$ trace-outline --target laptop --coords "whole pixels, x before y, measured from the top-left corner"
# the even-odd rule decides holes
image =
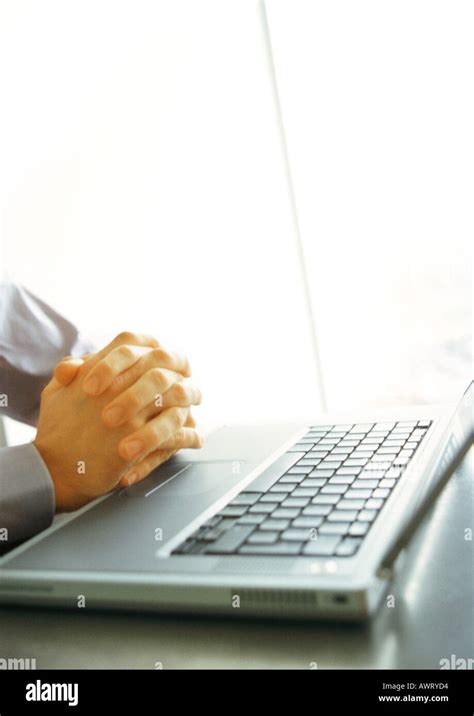
[[[454,412],[425,409],[393,419],[332,419],[328,416],[312,424],[260,426],[224,426],[211,432],[201,452],[183,450],[140,483],[100,499],[10,552],[0,562],[0,603],[77,608],[81,607],[216,615],[361,620],[373,614],[385,594],[409,539],[447,480],[459,466],[473,442],[473,386],[471,382]]]
[[[0,558],[0,603],[97,608],[219,615],[361,620],[373,614],[385,593],[409,538],[449,477],[453,474],[473,440],[472,413],[473,388],[471,383],[455,411],[425,409],[370,416],[331,416],[295,424],[223,426],[208,435],[202,451],[183,450],[142,482],[98,500]],[[260,19],[295,229],[295,246],[300,263],[302,285],[320,387],[319,356],[308,276],[305,264],[265,6],[259,2]]]

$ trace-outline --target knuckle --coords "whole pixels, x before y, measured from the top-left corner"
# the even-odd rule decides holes
[[[122,345],[117,349],[121,356],[127,360],[133,359],[135,354],[132,346],[125,344],[123,345]]]
[[[128,343],[132,342],[135,338],[136,336],[137,335],[132,332],[128,331],[122,331],[117,336],[116,335],[115,342],[120,343]]]
[[[170,361],[170,355],[167,351],[160,347],[152,349],[151,354],[153,361],[160,364],[164,362],[167,366]]]
[[[131,390],[125,395],[122,401],[122,406],[126,412],[130,413],[134,413],[141,409],[142,405],[139,397],[135,391]]]
[[[190,362],[187,356],[183,356],[184,366],[183,372],[187,377],[191,376],[192,370],[191,372],[191,367]]]
[[[188,396],[188,393],[186,387],[182,384],[184,383],[176,383],[173,388],[173,390],[174,396],[177,401],[181,403],[186,401]]]
[[[149,370],[147,375],[150,377],[156,387],[159,388],[163,387],[163,386],[166,381],[165,375],[161,369],[156,367]]]
[[[186,439],[186,435],[185,431],[181,427],[176,433],[174,437],[174,442],[176,447],[182,447],[185,443]]]

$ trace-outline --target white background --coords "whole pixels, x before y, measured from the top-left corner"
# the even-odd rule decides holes
[[[320,408],[278,132],[255,0],[145,1],[0,0],[0,232],[4,270],[73,319],[100,345],[122,329],[152,332],[166,345],[185,349],[205,397],[202,419],[254,420],[294,418]],[[366,2],[268,0],[268,11],[329,407],[345,409],[454,398],[471,373],[471,271],[474,115],[472,94],[473,36],[472,3],[455,1]]]

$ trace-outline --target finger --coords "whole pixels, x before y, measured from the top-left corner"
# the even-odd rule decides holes
[[[111,391],[116,394],[124,391],[136,382],[145,372],[154,368],[164,368],[171,370],[181,377],[189,377],[191,371],[188,359],[183,355],[179,353],[168,352],[161,348],[157,348],[150,350],[137,362],[128,369],[115,377],[110,387]]]
[[[116,376],[132,366],[140,360],[146,352],[151,351],[148,347],[124,344],[113,349],[93,366],[83,383],[83,390],[90,395],[99,395],[109,388]]]
[[[149,404],[142,410],[141,414],[144,419],[148,420],[153,416],[171,407],[189,407],[193,405],[200,405],[202,401],[201,391],[194,385],[190,383],[176,382],[165,393],[159,394],[155,394]],[[195,426],[195,423],[188,425],[191,427]]]
[[[198,431],[193,428],[183,427],[176,432],[170,439],[161,444],[160,449],[162,450],[173,449],[178,450],[186,448],[197,449],[201,448],[204,443],[203,437]]]
[[[132,419],[136,414],[159,398],[159,403],[162,403],[162,396],[175,384],[176,378],[176,374],[165,369],[153,368],[146,373],[129,388],[123,392],[104,408],[102,415],[104,422],[110,427],[116,427]],[[156,413],[157,404],[152,414]]]
[[[187,419],[185,423],[185,427],[196,427],[196,421],[192,415],[190,411]]]
[[[194,449],[202,447],[203,443],[203,438],[197,431],[187,428],[183,428],[176,433],[175,438],[170,440],[166,449],[162,446],[159,450],[154,451],[141,461],[135,464],[120,480],[119,485],[125,487],[140,481],[149,475],[154,469],[174,455],[181,449],[188,448]]]
[[[128,332],[122,332],[116,336],[113,340],[102,349],[92,356],[87,362],[87,368],[91,369],[111,351],[121,345],[130,345],[141,346],[151,348],[156,348],[160,347],[159,342],[154,338],[150,336]]]
[[[140,481],[147,477],[151,472],[173,456],[176,452],[176,450],[157,450],[148,455],[145,459],[133,466],[121,479],[118,484],[118,487],[127,487]]]
[[[53,374],[54,378],[64,387],[70,384],[77,376],[81,367],[84,363],[83,358],[67,356],[61,362],[56,365]]]
[[[136,460],[140,460],[160,447],[160,445],[173,436],[184,424],[188,416],[188,408],[169,408],[158,415],[136,431],[119,442],[118,449],[119,454],[124,460],[128,461],[132,459]]]

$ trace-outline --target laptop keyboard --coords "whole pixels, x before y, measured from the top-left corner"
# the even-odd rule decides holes
[[[175,549],[173,554],[315,556],[351,557],[356,553],[431,425],[431,421],[404,421],[370,424],[355,424],[314,426],[293,446],[225,506]]]

